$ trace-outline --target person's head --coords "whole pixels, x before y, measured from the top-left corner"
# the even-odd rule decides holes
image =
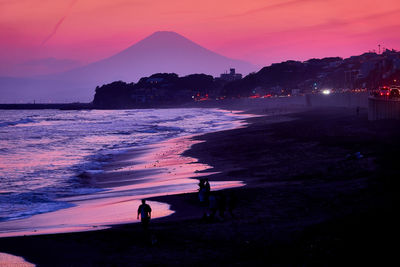
[[[144,199],[141,200],[143,205],[144,203],[145,205],[146,200]]]

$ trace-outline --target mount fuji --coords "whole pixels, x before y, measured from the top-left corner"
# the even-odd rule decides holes
[[[96,86],[119,80],[127,82],[135,82],[142,77],[160,72],[175,73],[181,76],[196,73],[202,73],[216,76],[232,68],[245,75],[258,69],[257,67],[247,62],[233,59],[220,55],[197,44],[177,33],[168,31],[158,31],[124,50],[108,58],[77,68],[61,73],[31,78],[0,78],[0,103],[25,102],[30,102],[34,100],[38,102],[72,102],[76,101],[87,102],[92,100]]]

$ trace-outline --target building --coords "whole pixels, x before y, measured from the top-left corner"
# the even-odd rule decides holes
[[[360,73],[360,70],[358,69],[350,69],[345,71],[345,86],[351,89],[353,89],[353,86],[355,82],[359,77]]]
[[[226,81],[231,81],[238,80],[242,79],[242,74],[237,73],[235,72],[235,68],[231,68],[230,71],[230,73],[225,73],[220,75],[220,79]]]
[[[153,77],[152,78],[148,78],[146,81],[147,83],[154,84],[161,83],[165,80],[163,78],[159,78]]]

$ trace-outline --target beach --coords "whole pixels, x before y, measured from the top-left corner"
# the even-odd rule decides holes
[[[194,142],[188,150],[177,150],[184,155],[199,161],[186,164],[204,164],[212,167],[195,173],[207,175],[212,185],[214,181],[240,181],[246,185],[218,191],[237,200],[233,210],[234,217],[227,213],[223,218],[218,216],[213,220],[202,219],[205,208],[200,205],[196,192],[153,197],[148,200],[169,204],[174,213],[168,216],[151,220],[149,231],[143,231],[140,224],[123,224],[104,230],[84,232],[0,238],[0,251],[23,257],[29,262],[42,266],[230,266],[324,266],[377,264],[384,265],[394,258],[394,248],[390,244],[395,223],[393,217],[397,196],[399,165],[399,122],[393,121],[368,122],[366,109],[361,109],[359,116],[353,108],[317,108],[283,114],[273,113],[264,109],[252,110],[260,116],[247,119],[247,125],[233,130],[219,131],[194,137]],[[111,183],[120,183],[117,177],[102,177],[103,181],[109,179]]]
[[[192,178],[202,175],[199,171],[209,169],[208,165],[197,163],[197,159],[180,155],[193,144],[200,142],[190,138],[203,133],[236,128],[242,125],[242,119],[251,116],[214,109],[187,109],[100,111],[44,111],[7,112],[12,118],[4,121],[7,114],[2,114],[3,126],[1,145],[7,147],[0,155],[0,176],[4,177],[0,190],[0,237],[72,232],[105,229],[112,225],[139,222],[133,216],[141,199],[150,197],[193,192],[197,190],[197,180]],[[154,208],[153,219],[173,214],[167,203],[151,202]],[[240,181],[211,182],[214,189],[242,186]]]

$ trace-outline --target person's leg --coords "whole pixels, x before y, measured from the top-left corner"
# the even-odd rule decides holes
[[[148,228],[149,220],[151,219],[147,218],[142,218],[142,220],[141,220],[143,228],[146,229]]]

